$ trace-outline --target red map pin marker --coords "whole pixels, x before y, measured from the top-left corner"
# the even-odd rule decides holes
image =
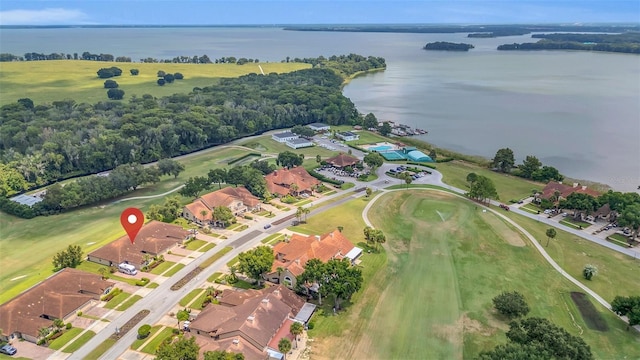
[[[127,208],[121,213],[120,219],[121,223],[127,234],[132,244],[133,244],[136,236],[141,228],[144,224],[144,215],[139,209],[135,208]]]

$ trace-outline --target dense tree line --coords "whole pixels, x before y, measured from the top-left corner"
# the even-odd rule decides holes
[[[456,51],[468,51],[474,48],[474,46],[470,44],[462,43],[440,42],[431,42],[433,43],[428,43],[422,48],[425,50],[435,50]]]
[[[335,309],[340,309],[342,301],[349,301],[354,294],[362,288],[363,282],[362,271],[358,268],[351,265],[349,259],[331,259],[326,264],[315,258],[310,260],[306,263],[304,272],[297,278],[297,290],[304,293],[308,291],[304,287],[305,285],[310,286],[316,283],[318,291],[315,295],[319,297],[321,305],[321,299],[326,297],[331,294],[334,296]]]
[[[565,178],[557,169],[551,166],[544,166],[537,157],[529,155],[524,159],[522,164],[517,166],[514,170],[515,164],[515,159],[513,151],[509,148],[503,148],[498,150],[494,158],[492,159],[491,166],[494,170],[501,172],[506,173],[540,182],[547,182],[552,180],[557,181],[561,181]]]
[[[630,33],[626,34],[609,35],[603,34],[551,34],[533,35],[534,38],[544,38],[536,43],[516,43],[499,45],[496,50],[574,50],[593,51],[612,52],[631,53],[640,54],[640,33]]]
[[[384,58],[380,57],[369,56],[367,57],[355,54],[350,54],[348,55],[332,56],[328,58],[321,56],[314,58],[294,58],[292,62],[299,62],[311,64],[315,68],[325,68],[332,69],[341,76],[345,78],[350,76],[358,72],[376,69],[382,69],[386,68],[386,63]],[[283,62],[290,62],[291,58],[287,57]]]
[[[34,105],[30,98],[0,107],[0,165],[8,171],[0,176],[0,188],[8,195],[68,177],[99,172],[115,168],[118,164],[135,163],[146,163],[191,152],[224,143],[240,137],[275,129],[320,122],[336,125],[357,123],[361,119],[353,103],[341,93],[340,88],[343,79],[332,70],[320,68],[312,68],[285,74],[249,75],[231,79],[223,79],[215,86],[199,88],[188,94],[176,94],[161,98],[145,95],[141,97],[132,96],[128,103],[107,101],[94,104],[78,103],[72,100],[55,101],[50,104]]]

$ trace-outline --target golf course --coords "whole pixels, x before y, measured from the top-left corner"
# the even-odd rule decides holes
[[[640,354],[640,337],[634,331],[626,331],[626,324],[609,311],[594,301],[595,312],[608,329],[598,331],[590,328],[571,298],[571,292],[581,291],[552,268],[522,234],[490,212],[485,212],[471,202],[440,191],[415,189],[388,193],[381,196],[367,214],[374,225],[385,232],[387,240],[382,254],[364,254],[361,264],[365,278],[364,290],[353,298],[349,308],[335,317],[323,309],[316,316],[316,329],[309,333],[313,339],[312,353],[315,358],[388,359],[392,358],[413,359],[431,358],[446,359],[474,358],[482,351],[492,350],[496,345],[506,343],[505,333],[508,328],[508,320],[493,310],[492,298],[504,291],[518,291],[524,295],[531,309],[528,316],[543,317],[564,328],[572,334],[581,336],[590,347],[596,358],[637,358]],[[347,205],[349,214],[361,207],[363,201],[358,199]],[[364,221],[353,219],[346,228],[364,228]],[[308,225],[315,228],[326,222],[312,218]],[[362,235],[355,235],[355,229],[350,231],[353,242],[362,241]],[[346,210],[335,208],[332,213]],[[610,287],[608,292],[613,293],[616,288]]]

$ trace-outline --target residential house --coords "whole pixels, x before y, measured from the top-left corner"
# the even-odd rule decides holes
[[[546,199],[548,200],[553,198],[555,201],[559,201],[561,199],[566,199],[570,194],[574,193],[582,193],[590,195],[594,197],[599,197],[600,193],[594,190],[586,188],[588,186],[581,186],[577,183],[573,183],[573,185],[568,185],[558,182],[550,181],[544,188],[540,193],[536,194],[535,199],[536,202],[540,202],[541,199]],[[557,195],[558,195],[558,199],[555,199]]]
[[[221,302],[229,306],[210,305],[205,308],[189,326],[190,330],[187,336],[195,338],[200,347],[201,352],[220,350],[243,353],[247,360],[266,359],[268,350],[277,351],[277,343],[283,336],[288,336],[290,324],[305,305],[305,301],[290,290],[282,286],[273,286],[260,290],[252,290],[243,297],[235,295],[236,291],[226,291],[222,293]],[[229,305],[228,297],[234,297],[233,305]]]
[[[359,139],[359,135],[355,133],[346,131],[348,132],[340,132],[336,133],[336,136],[341,139],[345,141],[352,141],[357,140]]]
[[[195,222],[200,225],[204,225],[213,221],[212,215],[214,207],[225,206],[229,208],[234,215],[239,216],[248,211],[258,211],[262,208],[260,199],[253,195],[245,187],[227,187],[222,189],[203,195],[183,208],[182,216],[188,220]]]
[[[311,175],[301,166],[288,169],[284,168],[275,171],[265,176],[267,190],[272,194],[278,195],[280,196],[289,195],[297,196],[301,194],[312,194],[314,187],[322,183]]]
[[[354,156],[342,153],[341,153],[333,157],[326,159],[325,162],[337,168],[344,168],[348,166],[353,166],[360,162],[358,158]]]
[[[330,125],[329,125],[322,123],[313,123],[306,126],[317,132],[322,132],[331,130],[330,129]]]
[[[617,219],[618,213],[610,208],[610,205],[607,203],[602,206],[598,209],[596,211],[593,215],[595,219],[601,219],[607,221],[613,222]]]
[[[286,132],[276,133],[272,135],[272,139],[278,142],[283,143],[287,142],[287,141],[299,138],[299,136],[289,131],[284,131]]]
[[[61,319],[67,323],[78,311],[82,311],[93,303],[100,300],[101,296],[109,292],[115,283],[103,280],[101,276],[94,274],[70,268],[65,268],[33,287],[22,293],[8,302],[0,306],[0,338],[5,340],[21,338],[34,343],[38,341],[40,328],[52,328],[55,319]]]
[[[297,138],[295,139],[288,140],[284,143],[288,146],[294,149],[296,149],[310,147],[314,146],[313,142],[307,139],[301,138]]]
[[[88,254],[87,260],[108,266],[116,266],[122,263],[128,263],[139,269],[146,265],[149,257],[159,256],[174,246],[180,244],[191,236],[190,232],[177,225],[169,224],[153,220],[141,228],[134,241],[132,243],[127,235],[123,236],[116,240]]]
[[[307,261],[316,258],[323,262],[326,262],[332,259],[339,259],[348,258],[352,263],[362,254],[362,249],[355,247],[338,229],[321,236],[315,235],[305,236],[297,234],[293,234],[288,242],[280,242],[273,247],[275,259],[270,273],[265,275],[265,279],[271,282],[281,284],[293,289],[296,284],[296,277],[302,274]]]

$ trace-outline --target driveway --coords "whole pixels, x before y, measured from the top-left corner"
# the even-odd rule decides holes
[[[40,359],[46,359],[54,353],[54,350],[45,347],[39,346],[33,343],[26,341],[14,341],[12,342],[12,346],[16,348],[18,352],[13,356],[39,360]]]

